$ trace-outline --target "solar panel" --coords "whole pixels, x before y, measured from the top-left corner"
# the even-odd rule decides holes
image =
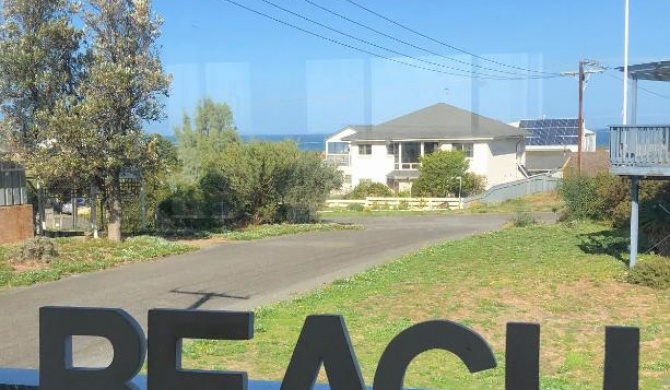
[[[529,134],[526,139],[526,145],[545,146],[551,146],[576,145],[579,131],[577,119],[540,119],[536,120],[520,120],[519,128],[528,132]]]

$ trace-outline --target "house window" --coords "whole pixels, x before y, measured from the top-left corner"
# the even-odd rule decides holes
[[[418,142],[408,142],[401,144],[401,156],[399,169],[417,169],[420,164],[419,164],[421,156],[421,144]]]
[[[425,142],[424,145],[424,155],[430,154],[435,152],[438,148],[438,143],[436,142]]]
[[[399,144],[396,142],[392,142],[394,143],[387,143],[387,154],[390,155],[397,155],[399,148],[398,150]]]
[[[360,144],[359,146],[358,144],[359,151],[359,155],[371,155],[372,153],[372,145],[370,144]]]
[[[466,157],[471,158],[472,158],[474,154],[473,151],[473,143],[456,143],[452,145],[452,150],[461,151]]]
[[[328,154],[348,154],[349,152],[349,143],[347,142],[329,142],[328,145]]]

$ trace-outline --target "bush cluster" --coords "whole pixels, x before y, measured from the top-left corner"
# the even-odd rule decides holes
[[[635,266],[627,276],[627,281],[630,283],[642,285],[658,289],[666,289],[670,288],[670,259],[657,257],[641,262]]]
[[[311,222],[317,218],[316,213],[331,191],[340,187],[342,182],[341,173],[335,168],[325,164],[317,154],[299,150],[294,142],[247,142],[229,141],[216,158],[205,162],[199,169],[196,182],[179,183],[173,191],[160,202],[158,209],[164,228],[181,228],[206,229],[221,225],[224,221],[232,224],[297,223]]]
[[[37,236],[25,241],[21,249],[20,258],[23,261],[29,261],[34,260],[47,263],[58,256],[58,254],[55,243],[49,238],[41,236]]]
[[[564,178],[558,190],[566,205],[563,218],[567,220],[576,219],[593,219],[611,222],[616,227],[626,226],[629,222],[631,198],[630,190],[631,186],[630,180],[606,174],[601,174],[593,177],[587,176],[572,176]],[[670,199],[667,194],[670,187],[666,181],[642,180],[640,184],[639,198],[642,205],[661,204],[667,204]]]
[[[468,172],[469,166],[469,161],[463,153],[458,151],[440,151],[424,156],[421,161],[420,176],[412,185],[412,195],[416,197],[435,197],[458,196],[459,190],[462,197],[467,197],[482,192],[485,187],[485,177]]]
[[[537,219],[529,212],[519,211],[510,219],[510,223],[515,227],[525,227],[537,224]]]
[[[560,194],[565,202],[565,209],[561,219],[567,220],[584,219],[602,220],[610,223],[615,227],[625,227],[629,226],[631,207],[630,180],[606,174],[602,174],[594,177],[584,176],[571,176],[564,179],[559,189]],[[665,181],[641,180],[640,185],[639,197],[640,203],[640,230],[644,237],[651,245],[655,245],[656,252],[663,255],[670,255],[670,240],[664,240],[670,233],[670,213],[664,210],[670,210],[670,183]]]
[[[394,195],[393,191],[386,185],[382,183],[375,182],[371,182],[363,181],[352,190],[346,197],[348,199],[364,199],[367,197],[390,197]]]

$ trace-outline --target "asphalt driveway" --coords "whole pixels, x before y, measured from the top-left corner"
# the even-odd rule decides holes
[[[338,219],[336,221],[364,224],[365,230],[323,232],[273,238],[247,242],[229,243],[184,255],[166,258],[159,261],[130,265],[106,271],[75,276],[59,281],[0,292],[0,367],[36,368],[38,364],[38,307],[50,305],[113,307],[123,308],[139,321],[146,330],[146,314],[148,309],[161,307],[170,308],[250,310],[260,305],[288,298],[343,276],[348,276],[433,243],[459,238],[500,228],[510,217],[502,215],[460,215],[456,216],[411,216]],[[77,340],[75,347],[75,363],[79,365],[107,365],[112,358],[107,343],[89,340]]]

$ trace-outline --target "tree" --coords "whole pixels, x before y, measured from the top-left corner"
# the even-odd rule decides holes
[[[232,112],[227,104],[214,102],[211,98],[205,98],[197,104],[194,121],[187,113],[183,113],[182,125],[174,129],[177,140],[180,161],[183,167],[183,179],[189,183],[195,183],[203,176],[202,168],[215,163],[227,145],[241,142],[235,126]]]
[[[484,189],[484,178],[478,175],[468,172],[469,166],[469,162],[464,154],[459,151],[439,151],[422,157],[422,164],[419,177],[412,187],[412,193],[416,196],[429,196],[442,197],[450,194],[455,196],[461,190],[461,196],[468,196],[480,192]]]
[[[51,170],[40,169],[48,164],[44,157],[44,150],[50,139],[47,132],[49,119],[54,115],[58,104],[65,96],[74,96],[76,86],[81,76],[83,55],[80,49],[83,33],[70,22],[77,9],[70,0],[4,0],[3,5],[3,22],[0,28],[0,97],[2,103],[2,124],[4,137],[29,168],[32,175],[44,180]]]
[[[82,170],[105,195],[105,206],[108,216],[107,236],[110,241],[120,241],[122,216],[121,193],[121,172],[125,169],[141,169],[155,166],[158,156],[155,146],[156,140],[147,139],[142,129],[144,123],[162,118],[164,109],[160,97],[167,96],[170,79],[163,71],[156,47],[161,21],[152,14],[150,0],[89,0],[90,8],[83,13],[83,18],[90,35],[91,46],[87,54],[86,74],[78,86],[79,100],[66,99],[60,102],[57,112],[50,124],[60,165],[67,166],[71,171]]]

